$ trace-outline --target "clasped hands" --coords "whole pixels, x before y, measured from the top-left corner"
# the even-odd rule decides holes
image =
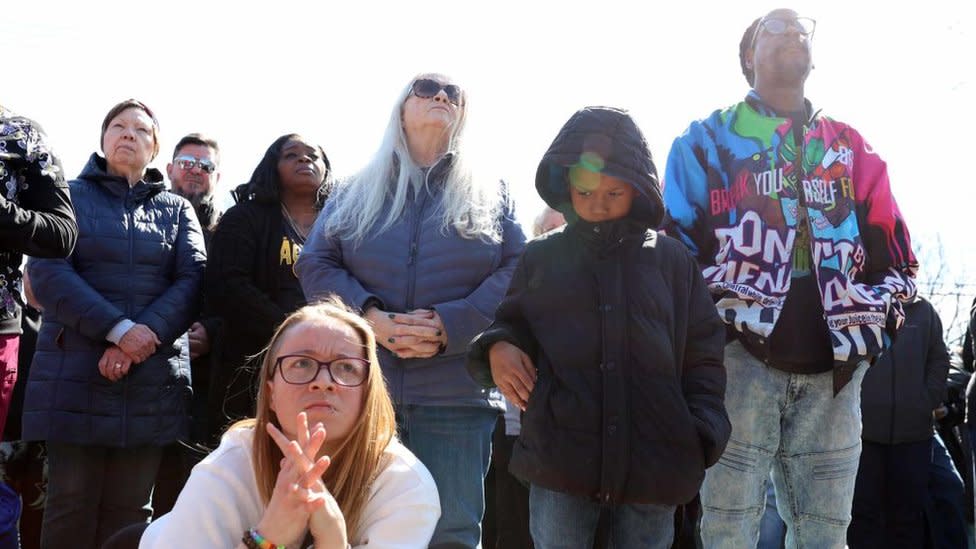
[[[116,382],[127,375],[133,364],[137,364],[145,361],[156,352],[157,346],[161,343],[156,334],[148,327],[142,324],[135,324],[123,335],[118,344],[109,346],[103,354],[98,364],[99,371],[101,375],[112,382]]]
[[[436,311],[431,309],[417,309],[404,313],[395,313],[381,310],[376,307],[370,307],[363,315],[371,323],[378,343],[400,358],[427,358],[438,354],[442,346],[447,346],[447,332],[440,317]]]
[[[282,452],[281,468],[268,505],[256,529],[263,537],[272,542],[290,547],[295,546],[304,539],[306,531],[310,532],[315,543],[314,547],[345,548],[348,544],[345,520],[337,502],[323,482],[322,476],[331,464],[331,458],[327,456],[317,456],[326,438],[326,429],[322,423],[317,423],[310,431],[306,412],[300,412],[297,417],[297,440],[291,440],[271,422],[266,424],[266,430]]]

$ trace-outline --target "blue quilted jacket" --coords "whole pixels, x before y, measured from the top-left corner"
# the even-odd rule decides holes
[[[296,265],[296,271],[309,302],[334,292],[350,306],[361,308],[371,299],[378,300],[383,311],[404,312],[419,308],[435,308],[448,332],[448,345],[442,353],[425,359],[401,359],[379,346],[380,362],[395,403],[434,406],[466,406],[503,408],[499,392],[480,387],[468,376],[465,366],[468,345],[472,338],[489,326],[511,280],[513,270],[525,244],[525,236],[510,207],[504,210],[502,222],[502,242],[495,244],[464,238],[454,231],[443,235],[436,211],[441,199],[440,175],[434,167],[430,185],[423,186],[417,195],[411,194],[402,217],[381,234],[370,234],[357,246],[347,239],[324,235],[323,221],[329,218],[334,205],[334,197],[326,203]]]
[[[79,239],[73,253],[66,259],[33,259],[27,264],[32,286],[44,310],[43,321],[28,382],[23,415],[23,439],[101,446],[124,447],[165,444],[187,437],[190,367],[186,331],[196,317],[206,256],[201,228],[188,200],[166,191],[159,171],[148,169],[143,180],[131,188],[124,178],[107,174],[104,159],[94,153],[79,178],[69,183],[79,225]],[[101,376],[96,365],[110,343],[105,340],[110,329],[124,318],[149,326],[162,342],[153,356],[133,366],[126,378],[114,383]]]

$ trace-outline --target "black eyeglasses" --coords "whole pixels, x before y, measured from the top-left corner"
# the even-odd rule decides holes
[[[216,169],[216,165],[209,159],[198,159],[192,156],[186,155],[182,155],[174,158],[174,163],[183,170],[190,170],[195,167],[199,167],[203,171],[211,175]]]
[[[791,28],[795,29],[798,33],[804,36],[812,37],[815,31],[816,23],[814,19],[807,17],[798,17],[791,19],[787,19],[775,17],[771,17],[762,19],[756,29],[752,39],[753,47],[761,30],[774,35],[778,35],[783,34]]]
[[[308,384],[316,378],[323,367],[327,370],[332,380],[337,384],[342,386],[351,387],[362,385],[368,377],[370,363],[367,359],[352,357],[339,357],[329,361],[319,361],[311,357],[303,355],[284,355],[277,358],[272,373],[273,377],[275,369],[279,370],[285,382],[298,385]]]
[[[419,79],[413,82],[412,93],[418,97],[423,98],[428,98],[436,96],[442,90],[444,90],[449,101],[455,105],[460,106],[462,97],[462,91],[459,86],[452,84],[443,85],[435,80],[429,79]]]

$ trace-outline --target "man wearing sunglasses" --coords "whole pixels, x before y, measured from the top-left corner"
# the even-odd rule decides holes
[[[209,246],[209,241],[220,215],[213,202],[215,188],[220,178],[219,163],[220,151],[216,141],[197,133],[191,133],[180,139],[175,148],[172,162],[167,165],[167,173],[170,180],[172,191],[190,200],[195,209],[204,231],[205,241]]]
[[[734,430],[720,462],[708,470],[701,490],[704,547],[755,548],[770,470],[790,547],[844,547],[861,447],[860,387],[866,368],[890,343],[904,317],[901,304],[916,293],[912,279],[917,268],[907,229],[890,190],[886,166],[856,130],[815,110],[803,91],[812,67],[812,42],[816,22],[791,10],[779,9],[755,20],[740,39],[740,66],[751,88],[744,100],[692,124],[674,143],[668,159],[664,197],[668,210],[667,233],[682,240],[696,256],[729,333],[725,354],[727,376],[726,405]]]
[[[172,160],[166,167],[172,192],[188,199],[192,204],[203,229],[205,247],[209,249],[211,238],[221,215],[214,202],[214,193],[220,178],[219,164],[220,158],[219,146],[215,140],[199,133],[190,133],[181,138],[175,147]],[[192,324],[188,332],[191,361],[191,377],[193,389],[191,443],[209,444],[211,434],[205,420],[206,400],[209,390],[211,341],[219,330],[220,318],[207,315],[206,306],[202,317]],[[207,452],[197,453],[177,443],[165,450],[153,497],[154,512],[161,515],[171,509],[188,476],[190,470]]]

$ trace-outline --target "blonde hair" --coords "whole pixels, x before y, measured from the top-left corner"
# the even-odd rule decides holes
[[[387,230],[402,216],[411,185],[417,190],[426,180],[423,170],[413,160],[409,151],[402,117],[404,104],[412,92],[413,83],[418,79],[431,77],[449,80],[446,76],[434,73],[421,73],[412,78],[399,94],[391,114],[380,146],[370,162],[358,172],[338,184],[333,197],[333,209],[324,223],[325,234],[345,236],[357,245],[378,225],[378,233]],[[450,162],[443,185],[444,190],[439,206],[440,228],[443,235],[452,229],[465,239],[479,238],[494,243],[501,242],[501,216],[504,198],[501,181],[497,180],[476,178],[473,173],[471,157],[464,152],[463,137],[467,119],[468,96],[463,90],[458,117],[448,134],[447,153],[439,162]]]
[[[365,348],[370,365],[367,379],[364,385],[363,409],[352,430],[339,447],[331,456],[332,462],[323,477],[323,482],[336,500],[345,519],[350,539],[355,539],[370,492],[370,486],[383,466],[384,452],[395,436],[396,428],[393,406],[377,358],[375,336],[366,321],[352,311],[335,296],[329,296],[325,300],[303,307],[289,316],[275,332],[264,354],[260,371],[256,418],[237,422],[231,429],[254,428],[254,439],[252,450],[255,477],[261,499],[266,506],[270,501],[279,472],[283,454],[265,430],[264,425],[269,422],[281,429],[281,424],[270,406],[271,399],[267,383],[273,375],[274,360],[288,331],[293,327],[302,323],[325,319],[339,321],[351,327],[358,335]]]

